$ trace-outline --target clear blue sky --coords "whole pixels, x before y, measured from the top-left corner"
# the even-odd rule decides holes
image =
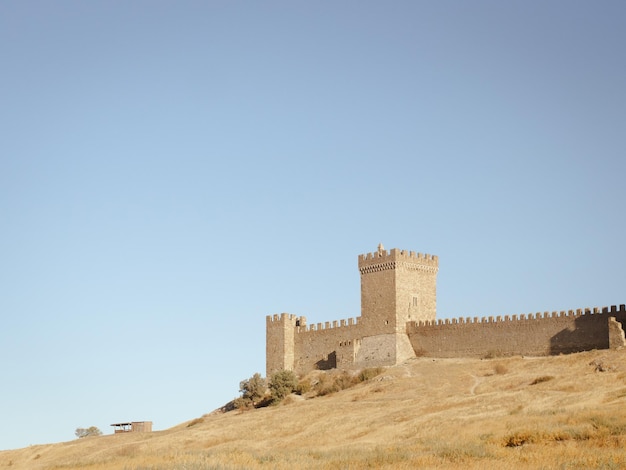
[[[0,2],[0,354],[1,360],[0,449],[74,439],[74,428],[94,425],[109,434],[111,422],[151,419],[160,430],[211,411],[238,395],[239,381],[265,369],[265,315],[284,312],[306,315],[310,324],[360,315],[358,254],[376,250],[377,244],[439,255],[438,310],[439,318],[523,313],[625,303],[626,43],[626,4],[622,1],[476,1],[313,2],[7,1]]]

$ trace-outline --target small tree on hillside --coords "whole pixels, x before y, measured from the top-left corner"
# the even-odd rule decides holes
[[[269,386],[273,402],[275,403],[279,402],[288,395],[297,390],[298,384],[298,380],[294,372],[290,370],[281,370],[272,375]]]
[[[102,435],[102,432],[96,426],[92,426],[88,428],[78,428],[75,430],[75,434],[78,438],[82,438],[92,436],[98,436]]]
[[[240,392],[242,396],[236,399],[234,404],[236,408],[246,408],[255,406],[264,398],[267,388],[266,381],[259,373],[255,373],[253,376],[240,382]]]

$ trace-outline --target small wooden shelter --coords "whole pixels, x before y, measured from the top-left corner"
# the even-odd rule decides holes
[[[127,422],[111,424],[112,427],[114,427],[114,433],[137,432],[152,432],[152,421],[139,421],[137,422]]]

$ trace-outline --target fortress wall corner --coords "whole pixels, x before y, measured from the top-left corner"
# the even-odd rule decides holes
[[[610,316],[608,328],[609,328],[609,349],[617,350],[626,347],[626,338],[624,328],[623,330],[622,325],[614,316]]]

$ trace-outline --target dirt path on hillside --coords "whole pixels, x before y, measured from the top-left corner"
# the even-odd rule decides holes
[[[477,387],[483,380],[483,378],[473,375],[474,374],[469,374],[474,380],[473,384],[471,386],[469,391],[471,395],[475,395],[476,394],[475,391]]]

